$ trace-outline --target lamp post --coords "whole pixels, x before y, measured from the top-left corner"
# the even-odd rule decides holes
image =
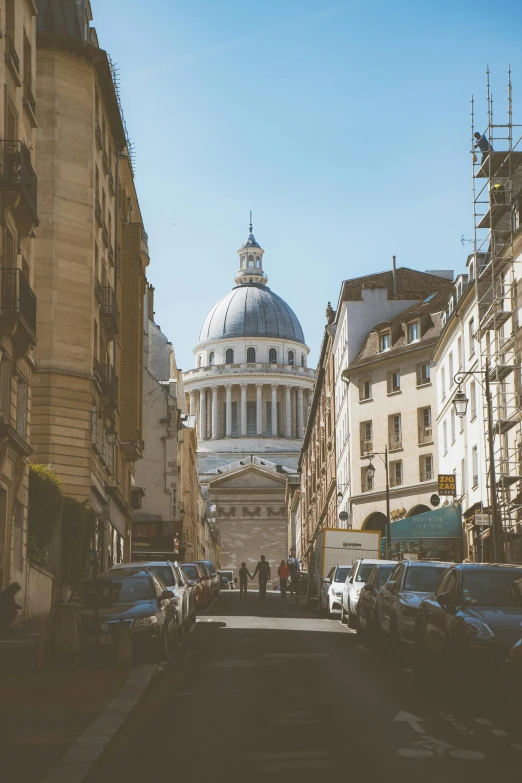
[[[370,462],[367,468],[367,478],[369,478],[373,486],[373,481],[376,470],[372,462],[373,456],[379,456],[384,464],[385,470],[386,492],[386,543],[385,558],[389,560],[391,557],[391,530],[390,507],[389,467],[388,462],[388,448],[386,445],[384,452],[374,452],[371,454],[365,456],[365,460],[369,458]]]
[[[484,370],[469,371],[455,375],[454,380],[458,385],[457,391],[453,399],[453,403],[456,415],[461,419],[465,416],[468,404],[468,399],[462,388],[462,384],[467,377],[484,378],[484,385],[478,381],[485,393],[487,406],[487,435],[489,458],[490,498],[491,522],[493,549],[493,558],[495,562],[503,562],[504,558],[503,553],[501,521],[499,517],[496,488],[496,479],[494,455],[494,427],[489,373],[490,369],[489,360],[486,360]]]

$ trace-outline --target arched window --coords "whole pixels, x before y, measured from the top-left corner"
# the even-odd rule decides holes
[[[256,353],[255,348],[251,347],[250,346],[247,350],[247,363],[255,363],[256,361]]]
[[[269,363],[277,363],[277,353],[276,349],[272,348],[269,351]]]
[[[213,351],[212,350],[209,354],[209,365],[214,365],[215,355]]]
[[[241,268],[245,268],[246,259],[246,255],[242,255],[241,258]]]
[[[254,268],[254,263],[253,256],[249,256],[248,259],[248,268]]]
[[[197,364],[198,368],[201,368],[202,364],[202,356],[200,353],[198,356]]]
[[[233,349],[230,348],[226,350],[226,364],[233,364],[234,362],[234,353]]]
[[[303,354],[301,354],[301,366],[303,367],[307,366],[305,364],[305,355]]]
[[[259,256],[256,256],[256,268],[259,269],[260,269],[261,265],[260,258]]]
[[[294,365],[294,353],[293,351],[289,351],[288,354],[288,364],[290,365]]]

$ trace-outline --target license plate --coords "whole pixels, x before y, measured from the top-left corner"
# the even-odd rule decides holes
[[[112,639],[111,635],[100,635],[96,636],[91,636],[87,637],[88,644],[91,646],[95,646],[96,644],[101,645],[106,645],[112,643]]]

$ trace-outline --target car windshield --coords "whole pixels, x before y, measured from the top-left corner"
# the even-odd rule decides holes
[[[376,586],[379,587],[383,585],[388,579],[392,571],[395,566],[393,564],[388,566],[383,566],[379,567],[377,575],[377,582]]]
[[[151,578],[134,578],[129,578],[121,579],[115,578],[110,580],[104,579],[103,584],[109,585],[112,581],[113,599],[113,604],[126,603],[130,603],[153,600],[156,597],[153,588]],[[93,592],[96,588],[99,593],[99,586],[95,586],[95,581],[82,582],[73,598],[73,601],[84,605],[91,605],[93,598]]]
[[[447,566],[425,566],[417,566],[409,568],[406,577],[405,590],[416,592],[423,592],[430,593],[434,592],[438,585]]]
[[[505,607],[522,607],[522,571],[480,570],[468,571],[463,573],[463,586],[462,593],[463,603],[470,605]]]
[[[336,569],[334,580],[336,582],[342,582],[344,583],[351,570],[351,566],[346,567],[341,567]]]
[[[147,566],[148,570],[152,571],[167,587],[175,585],[173,574],[171,568],[166,565],[164,566]]]
[[[363,582],[363,583],[367,582],[369,576],[376,564],[367,564],[363,563],[359,568],[357,574],[355,578],[355,582]]]
[[[195,566],[183,566],[183,569],[185,573],[190,580],[197,581],[198,579],[198,572]]]

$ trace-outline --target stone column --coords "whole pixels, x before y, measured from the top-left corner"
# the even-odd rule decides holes
[[[271,388],[272,390],[271,411],[272,425],[271,423],[272,433],[272,437],[277,437],[278,433],[277,426],[277,394],[278,384],[272,384]]]
[[[297,438],[301,439],[303,437],[304,421],[304,392],[303,388],[298,387],[297,392]]]
[[[292,387],[288,385],[285,388],[285,419],[284,432],[285,438],[292,438],[292,430],[291,423],[292,425],[291,410],[291,393]]]
[[[247,384],[241,384],[241,419],[240,417],[241,425],[241,429],[240,431],[241,437],[246,437],[247,433]]]
[[[191,416],[195,415],[196,411],[195,391],[193,390],[189,392],[189,412]]]
[[[225,438],[232,438],[232,384],[226,384],[226,429]]]
[[[211,428],[212,428],[211,439],[218,439],[218,387],[214,386],[212,389],[212,409],[211,413],[212,417]]]
[[[207,416],[206,395],[207,391],[206,388],[200,389],[200,440],[207,440],[207,424],[206,422]]]
[[[258,437],[261,437],[263,433],[263,421],[262,396],[263,384],[256,384],[256,432]]]

